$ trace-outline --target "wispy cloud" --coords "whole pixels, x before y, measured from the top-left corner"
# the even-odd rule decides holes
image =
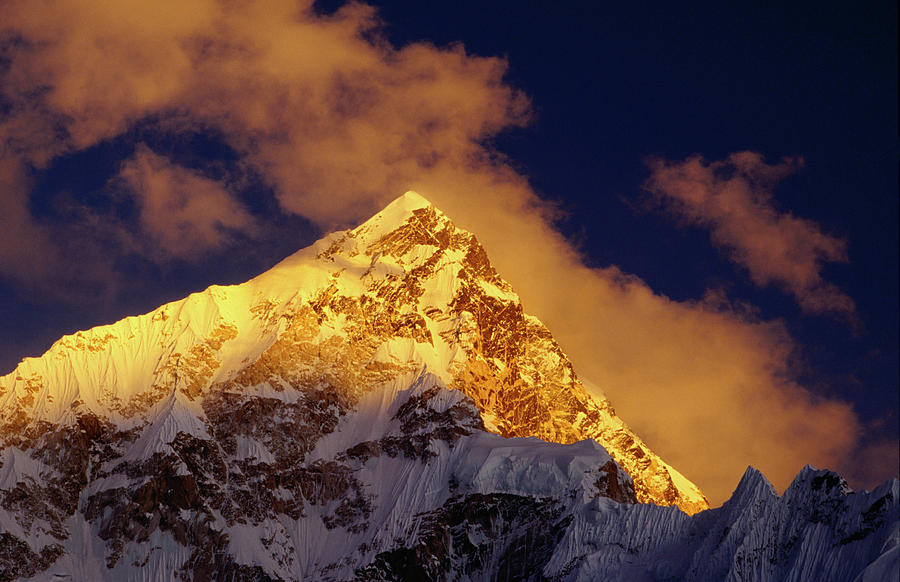
[[[194,171],[176,164],[144,147],[140,147],[122,167],[117,177],[117,185],[126,193],[138,199],[139,222],[150,248],[143,252],[158,261],[173,258],[195,258],[213,249],[223,246],[231,233],[236,231],[251,234],[256,230],[255,219],[228,192],[223,185]]]
[[[787,158],[769,165],[761,154],[747,151],[732,154],[722,161],[709,162],[697,155],[676,163],[656,158],[649,161],[651,174],[644,187],[661,203],[662,208],[685,223],[709,229],[713,243],[727,252],[731,260],[746,268],[753,282],[760,286],[774,284],[793,295],[804,311],[817,314],[829,313],[852,319],[856,307],[849,296],[823,278],[822,271],[827,262],[847,262],[847,243],[842,239],[825,233],[817,223],[778,209],[773,200],[773,190],[778,182],[800,168],[803,160]]]

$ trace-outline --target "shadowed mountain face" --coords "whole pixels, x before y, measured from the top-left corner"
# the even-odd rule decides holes
[[[607,401],[591,398],[544,324],[525,313],[513,289],[495,272],[479,242],[419,196],[409,192],[357,229],[332,234],[243,285],[211,288],[146,314],[62,338],[42,357],[26,360],[0,384],[0,580],[60,576],[78,580],[521,579],[621,579],[609,574],[637,555],[682,580],[737,571],[734,560],[747,565],[748,539],[761,536],[777,553],[770,579],[781,579],[809,536],[819,553],[802,559],[817,566],[826,554],[817,523],[843,536],[840,574],[859,571],[888,548],[897,519],[897,486],[889,484],[877,499],[802,482],[797,503],[812,510],[798,513],[791,496],[747,497],[746,476],[734,499],[718,510],[689,515],[708,507],[698,489],[649,450],[616,415]],[[821,516],[823,504],[845,516],[832,523]]]

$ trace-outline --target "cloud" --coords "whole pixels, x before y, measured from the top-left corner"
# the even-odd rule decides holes
[[[527,310],[542,318],[572,357],[578,371],[611,399],[621,416],[665,458],[698,483],[715,503],[727,497],[748,464],[756,465],[781,487],[807,462],[833,467],[845,463],[858,440],[859,422],[847,403],[819,398],[792,380],[788,357],[796,347],[778,323],[759,321],[722,301],[677,302],[654,293],[644,282],[615,268],[591,269],[553,226],[556,208],[537,197],[525,178],[489,145],[492,137],[529,122],[529,100],[504,81],[505,60],[471,55],[460,45],[438,47],[422,42],[394,48],[380,31],[376,13],[364,4],[348,4],[330,16],[318,14],[310,3],[186,1],[156,3],[29,0],[4,4],[5,50],[9,63],[1,86],[10,112],[0,123],[0,153],[17,156],[21,167],[41,167],[58,157],[125,135],[135,127],[208,132],[223,140],[238,159],[233,164],[259,177],[272,189],[283,213],[306,216],[324,228],[354,225],[409,188],[419,191],[482,240],[498,269],[517,288]],[[169,255],[189,257],[194,248],[211,248],[235,230],[251,234],[258,225],[224,186],[141,147],[112,179],[110,191],[123,184],[139,204],[141,230],[133,247],[153,258],[153,241]],[[16,258],[17,241],[0,241],[0,267],[6,277],[43,277]],[[23,238],[44,231],[27,211],[27,184],[19,180],[21,194],[10,202]],[[774,215],[803,239],[804,222]],[[87,222],[79,232],[88,240],[103,221]],[[765,198],[747,197],[749,209],[764,208]],[[775,172],[750,160],[748,171]]]
[[[148,237],[151,249],[145,253],[163,260],[170,258],[197,258],[207,251],[220,247],[234,231],[252,233],[257,229],[254,220],[220,183],[205,177],[195,171],[179,166],[141,146],[121,168],[116,181],[119,186],[138,199],[140,225]]]
[[[98,1],[87,7],[73,0],[38,2],[12,2],[5,8],[7,29],[13,29],[21,47],[13,52],[8,83],[12,99],[23,104],[19,116],[53,117],[57,124],[4,124],[34,160],[43,160],[61,150],[81,149],[123,133],[137,121],[151,117],[183,121],[217,131],[270,181],[286,210],[300,212],[323,222],[346,221],[348,205],[359,209],[357,219],[389,199],[409,177],[439,162],[466,163],[486,154],[478,143],[504,129],[527,121],[528,100],[502,81],[507,65],[502,59],[471,56],[459,45],[442,48],[419,42],[396,50],[379,35],[373,8],[350,3],[331,16],[319,16],[308,2],[166,2],[162,5],[132,2]],[[53,133],[64,143],[49,148]],[[370,203],[360,208],[360,198]]]
[[[760,286],[775,284],[794,296],[804,311],[817,314],[831,313],[852,319],[856,309],[852,299],[834,285],[825,281],[821,274],[826,262],[847,262],[846,242],[823,232],[817,223],[780,211],[773,205],[772,194],[775,184],[802,166],[802,160],[786,158],[776,164],[767,164],[761,154],[746,151],[731,154],[724,161],[708,162],[698,155],[679,162],[670,162],[660,159],[651,159],[648,164],[652,173],[644,186],[669,212],[687,224],[709,228],[713,244],[726,250],[730,259],[746,268],[753,282]]]

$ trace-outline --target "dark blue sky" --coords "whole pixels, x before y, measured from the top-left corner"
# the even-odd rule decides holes
[[[800,347],[795,370],[800,380],[820,393],[852,401],[874,438],[898,439],[898,255],[897,10],[896,2],[818,3],[674,3],[493,2],[462,0],[455,2],[376,1],[388,37],[397,45],[423,40],[442,46],[459,41],[473,54],[505,56],[509,63],[508,82],[530,96],[536,117],[529,127],[501,135],[494,143],[545,199],[556,200],[567,215],[559,225],[595,266],[614,265],[645,280],[654,291],[680,301],[699,299],[708,288],[724,288],[732,299],[755,305],[763,319],[782,319]],[[696,153],[715,161],[742,150],[758,151],[774,163],[783,156],[802,156],[805,167],[777,185],[774,203],[779,209],[813,221],[848,242],[849,263],[827,265],[823,276],[855,300],[862,325],[855,331],[839,319],[802,313],[793,298],[772,287],[762,289],[710,244],[708,231],[683,227],[642,204],[649,156],[678,161]],[[161,265],[135,255],[114,265],[120,287],[112,292],[73,282],[55,298],[31,294],[0,279],[0,367],[5,374],[24,356],[39,354],[61,335],[147,310],[213,283],[240,283],[322,234],[311,222],[279,212],[272,193],[251,175],[243,174],[240,195],[267,227],[225,260],[215,255]],[[79,207],[132,221],[135,209],[128,199],[110,196],[108,181],[141,141],[184,166],[228,176],[235,154],[214,135],[165,133],[151,122],[36,171],[30,211],[43,225],[63,224]],[[341,3],[319,2],[324,13]],[[59,229],[60,240],[77,233]]]

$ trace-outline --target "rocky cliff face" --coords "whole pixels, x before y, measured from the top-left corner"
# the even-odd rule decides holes
[[[524,311],[515,293],[492,268],[481,245],[422,198],[410,192],[357,229],[332,234],[243,285],[212,288],[146,314],[62,338],[41,358],[27,359],[0,381],[0,580],[31,578],[88,580],[513,579],[589,579],[623,555],[595,541],[619,529],[654,540],[626,551],[671,551],[688,543],[675,533],[706,531],[715,525],[704,511],[693,521],[682,511],[634,503],[674,504],[691,514],[708,506],[697,488],[656,456],[617,418],[608,402],[590,397],[546,327]],[[859,571],[896,519],[896,485],[868,526],[848,533]],[[720,543],[712,549],[697,548],[727,562],[738,550]],[[856,500],[846,512],[851,521],[868,511]],[[640,533],[645,513],[655,522]]]

